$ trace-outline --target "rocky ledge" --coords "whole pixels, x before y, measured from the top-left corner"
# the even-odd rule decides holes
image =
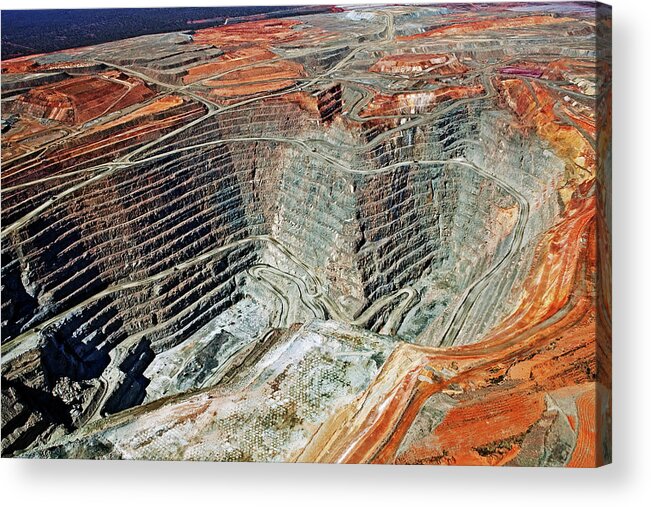
[[[610,11],[588,3],[527,11],[507,5],[336,8],[332,12],[245,20],[201,30],[153,35],[2,62],[2,456],[34,457],[579,466],[595,466],[610,461]]]

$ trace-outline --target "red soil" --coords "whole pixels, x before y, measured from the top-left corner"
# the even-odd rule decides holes
[[[360,114],[361,117],[367,117],[384,115],[418,113],[425,113],[430,111],[439,104],[448,101],[478,96],[484,93],[484,88],[480,85],[467,87],[465,86],[444,86],[431,91],[400,93],[392,95],[377,94],[363,110]]]
[[[64,135],[62,130],[53,129],[32,118],[22,117],[10,130],[2,134],[2,155],[4,160],[9,160],[16,156],[29,152],[51,141]]]
[[[514,112],[522,126],[535,130],[540,137],[548,141],[558,156],[566,161],[568,172],[565,188],[561,190],[561,196],[566,203],[576,188],[585,181],[594,178],[596,167],[595,153],[590,143],[576,126],[570,124],[559,115],[556,104],[563,103],[560,93],[553,92],[543,85],[536,82],[526,83],[520,79],[503,79],[497,81],[497,87],[507,106]],[[560,110],[585,131],[590,134],[594,134],[595,130],[594,118],[578,115],[566,107],[561,106]]]
[[[585,389],[583,393],[576,399],[576,404],[579,422],[577,442],[568,467],[589,467],[602,464],[603,453],[600,444],[601,440],[598,434],[598,425],[597,421],[598,405],[599,400],[595,389]]]
[[[194,42],[200,44],[211,44],[224,49],[251,46],[264,46],[292,41],[301,37],[301,31],[293,29],[302,23],[298,21],[283,19],[263,19],[265,20],[253,21],[204,29],[196,32],[193,37]]]
[[[540,241],[528,278],[517,293],[523,294],[520,307],[481,342],[451,349],[440,349],[401,344],[386,362],[378,376],[359,401],[333,417],[299,459],[333,462],[424,463],[471,465],[509,463],[522,452],[527,433],[552,409],[546,406],[545,394],[575,386],[585,393],[576,399],[578,421],[573,421],[578,430],[577,442],[570,462],[571,466],[594,466],[599,463],[594,452],[594,441],[603,438],[593,407],[598,382],[606,387],[610,386],[609,349],[607,342],[601,343],[602,353],[596,354],[596,249],[594,180],[579,187],[561,219]],[[456,402],[432,432],[414,440],[405,448],[400,446],[425,402],[436,393],[449,394]],[[457,372],[449,378],[436,373],[444,370]]]
[[[309,27],[298,21],[286,19],[265,19],[204,29],[196,32],[193,37],[195,43],[213,45],[225,51],[225,54],[210,62],[199,65],[190,69],[183,81],[188,84],[203,80],[203,85],[215,89],[210,91],[209,97],[228,101],[235,97],[274,92],[294,85],[296,78],[306,75],[302,65],[290,60],[281,60],[279,56],[272,51],[273,47],[289,43],[309,46],[336,36],[319,28]],[[218,79],[206,80],[212,76],[221,74],[228,73]]]
[[[184,84],[189,84],[205,78],[226,72],[247,65],[270,61],[279,58],[276,54],[263,47],[247,47],[229,52],[207,63],[193,67],[189,70],[187,75],[183,79]]]
[[[1,73],[25,73],[32,72],[36,71],[38,64],[32,60],[39,55],[30,55],[25,57],[21,57],[1,62]]]
[[[116,156],[122,151],[154,139],[173,128],[184,124],[202,115],[204,111],[201,105],[173,96],[159,98],[155,101],[113,121],[108,122],[89,129],[82,134],[65,141],[57,146],[51,146],[37,158],[29,159],[3,171],[2,184],[6,187],[23,184],[58,174],[66,173],[70,167],[80,167],[85,163],[93,162],[98,164]],[[7,195],[3,204],[7,205],[19,198],[19,193]]]
[[[453,35],[463,35],[492,30],[501,30],[513,28],[520,28],[569,22],[577,22],[572,18],[558,17],[539,15],[532,16],[524,16],[509,18],[497,18],[480,21],[468,22],[443,26],[432,30],[408,36],[399,36],[396,40],[414,40],[431,37]]]
[[[279,90],[293,85],[296,78],[304,76],[305,72],[300,64],[285,59],[271,63],[234,71],[217,80],[209,80],[204,82],[205,86],[212,88],[211,95],[218,97],[235,97]]]
[[[116,72],[110,72],[96,76],[84,76],[71,78],[59,83],[34,88],[14,101],[9,107],[12,112],[26,114],[38,118],[45,118],[58,121],[70,125],[78,125],[114,111],[120,110],[142,101],[155,94],[139,79],[127,77]]]
[[[164,96],[130,113],[120,117],[115,120],[96,126],[88,130],[88,133],[103,131],[109,129],[147,117],[156,113],[159,113],[180,105],[183,103],[183,98],[175,95],[170,95],[168,96]]]

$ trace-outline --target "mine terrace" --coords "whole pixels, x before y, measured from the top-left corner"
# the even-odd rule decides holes
[[[38,457],[578,466],[595,466],[609,459],[610,375],[610,272],[603,260],[609,246],[608,211],[600,161],[609,158],[609,142],[597,135],[597,126],[610,123],[609,46],[603,44],[611,23],[594,4],[567,4],[561,9],[522,10],[516,4],[334,8],[327,12],[274,18],[273,14],[197,30],[145,36],[2,61],[2,456]]]

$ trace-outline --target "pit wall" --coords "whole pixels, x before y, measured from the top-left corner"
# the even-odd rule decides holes
[[[138,156],[136,163],[101,179],[49,208],[3,242],[3,285],[23,286],[22,295],[3,307],[3,314],[22,325],[10,330],[14,336],[29,341],[35,334],[40,344],[21,366],[3,365],[3,376],[8,382],[3,406],[19,407],[7,424],[18,429],[7,446],[10,450],[103,413],[116,412],[143,402],[148,382],[143,374],[155,355],[177,345],[242,297],[239,275],[255,264],[266,263],[300,276],[297,266],[257,237],[269,236],[292,252],[321,283],[323,289],[351,320],[377,301],[404,287],[417,288],[421,301],[408,313],[399,334],[404,339],[430,344],[438,340],[457,303],[449,296],[476,282],[505,252],[514,232],[514,197],[486,176],[464,165],[431,162],[463,157],[496,178],[506,181],[531,204],[523,241],[500,276],[488,282],[452,344],[476,341],[517,303],[508,296],[527,268],[537,237],[552,224],[560,209],[553,187],[563,171],[561,163],[535,139],[511,130],[508,116],[463,105],[429,123],[400,130],[378,143],[382,129],[352,128],[340,119],[323,129],[311,105],[272,101],[259,108],[236,110],[203,121]],[[301,146],[280,140],[256,139],[269,133],[271,124],[275,138],[309,138],[319,153],[341,156],[351,171],[332,166]],[[429,287],[436,285],[443,294],[441,309],[427,308]],[[378,331],[388,314],[381,312],[365,326]],[[419,310],[424,310],[420,322],[414,322]]]
[[[235,276],[258,259],[254,242],[233,243],[259,233],[259,222],[245,213],[244,197],[252,173],[234,171],[231,155],[223,146],[196,152],[136,164],[87,186],[73,198],[47,209],[18,232],[5,238],[3,255],[12,260],[3,270],[3,281],[21,285],[30,304],[22,306],[19,297],[3,308],[3,316],[12,314],[24,325],[14,331],[12,347],[33,346],[33,351],[22,355],[3,352],[3,408],[9,415],[3,422],[3,454],[11,453],[53,433],[69,430],[100,414],[117,412],[143,402],[148,381],[142,374],[155,355],[179,343],[240,299]]]
[[[466,151],[466,157],[492,175],[511,186],[527,202],[528,214],[521,241],[495,283],[473,310],[474,320],[465,330],[465,335],[460,338],[460,343],[469,343],[480,340],[483,335],[512,312],[520,302],[514,295],[524,293],[516,289],[522,284],[532,262],[535,249],[542,235],[556,223],[564,209],[557,190],[564,177],[565,163],[553,153],[545,143],[530,133],[513,128],[510,116],[504,112],[484,111],[479,122],[479,143],[470,145]]]

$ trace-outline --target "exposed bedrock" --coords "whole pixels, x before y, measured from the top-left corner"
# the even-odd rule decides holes
[[[227,461],[291,461],[297,457],[324,421],[340,407],[351,401],[369,385],[395,344],[391,338],[372,334],[331,321],[314,321],[306,325],[295,325],[286,330],[273,332],[264,336],[254,346],[243,350],[237,358],[237,368],[216,387],[204,389],[194,393],[172,396],[163,401],[131,409],[88,426],[52,445],[43,446],[28,455],[35,457],[77,458],[176,459]],[[179,440],[180,432],[187,436]]]
[[[340,117],[324,129],[317,101],[310,99],[303,104],[279,100],[207,119],[170,138],[164,145],[143,150],[121,168],[74,191],[74,199],[52,204],[5,240],[4,286],[16,288],[3,303],[4,340],[11,340],[3,359],[8,380],[20,381],[12,365],[29,346],[48,350],[30,375],[44,377],[34,388],[50,394],[61,381],[79,383],[78,394],[61,400],[74,425],[185,389],[187,375],[201,385],[216,383],[222,360],[189,363],[166,369],[169,382],[150,387],[154,357],[185,342],[243,297],[254,302],[255,333],[235,335],[222,327],[212,342],[191,346],[192,354],[214,358],[245,346],[268,325],[282,327],[316,318],[332,318],[422,344],[449,344],[474,342],[516,303],[506,297],[521,272],[518,263],[528,263],[525,245],[548,225],[558,206],[550,190],[548,200],[530,208],[528,198],[540,193],[541,172],[557,166],[555,158],[527,138],[510,139],[508,120],[493,112],[467,106],[454,109],[426,126],[416,125],[385,137],[382,125],[365,130],[350,129]],[[334,142],[353,146],[346,161],[333,157]],[[261,114],[279,126],[273,135],[258,130]],[[459,317],[460,295],[474,299],[473,309]],[[518,166],[516,181],[502,180]]]
[[[2,175],[2,455],[242,460],[296,460],[308,442],[325,442],[342,455],[309,454],[323,460],[355,460],[323,431],[342,432],[338,412],[359,402],[383,414],[382,390],[399,397],[403,381],[437,392],[424,406],[394,456],[421,456],[411,446],[450,414],[460,411],[458,433],[467,427],[455,380],[439,392],[436,379],[411,368],[416,360],[448,379],[461,374],[455,352],[461,344],[490,361],[500,361],[500,353],[479,350],[503,323],[511,347],[528,327],[505,325],[523,313],[522,322],[543,323],[556,311],[538,274],[557,289],[585,237],[555,229],[561,219],[574,223],[593,194],[591,93],[595,92],[586,62],[570,62],[591,57],[590,31],[567,37],[560,58],[548,56],[548,38],[531,37],[538,23],[553,30],[573,23],[552,16],[531,20],[521,41],[513,19],[492,16],[480,25],[460,23],[439,34],[442,12],[398,7],[228,25],[189,33],[151,35],[3,65],[3,100]],[[535,422],[527,446],[536,448],[549,427],[565,439],[568,427],[551,413]],[[523,365],[514,380],[528,381],[537,413],[550,403]],[[493,365],[482,364],[468,387],[493,385]],[[480,44],[466,37],[469,30],[513,29],[513,37],[482,36]],[[441,367],[420,356],[450,352],[452,359]],[[593,382],[592,370],[575,363],[577,382]],[[568,452],[559,446],[544,464],[558,464]],[[343,411],[341,421],[364,414]],[[572,402],[584,396],[583,388],[571,393]],[[581,337],[584,354],[592,342]],[[537,315],[530,317],[528,294]],[[502,373],[495,383],[512,382]],[[566,389],[560,380],[549,389]]]
[[[97,183],[86,186],[72,206],[53,206],[27,226],[23,234],[16,234],[6,240],[5,251],[15,255],[24,268],[19,282],[10,262],[3,267],[3,280],[24,287],[22,300],[16,299],[22,292],[12,291],[13,299],[3,300],[3,322],[25,323],[3,351],[3,376],[9,380],[23,378],[23,373],[15,368],[12,353],[18,358],[31,346],[45,350],[42,361],[34,361],[35,371],[24,374],[46,377],[38,387],[49,393],[55,387],[58,374],[73,380],[94,380],[92,399],[84,413],[85,418],[97,413],[117,411],[142,402],[148,381],[141,375],[156,353],[175,345],[200,328],[238,299],[235,276],[256,258],[255,248],[243,239],[257,232],[256,222],[244,213],[240,188],[233,180],[242,176],[233,171],[231,157],[225,148],[216,148],[207,153],[197,151],[156,163],[139,163],[136,171],[121,171]],[[216,248],[215,254],[198,260],[199,255]],[[2,335],[11,338],[9,326]]]

